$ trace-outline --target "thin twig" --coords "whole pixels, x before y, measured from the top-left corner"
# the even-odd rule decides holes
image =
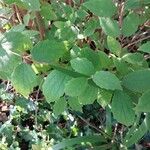
[[[102,130],[98,128],[89,122],[81,116],[77,114],[76,115],[89,126],[91,127],[105,136],[111,140],[112,140],[112,137],[108,134],[106,133]],[[114,137],[114,142],[119,143],[115,138]]]
[[[100,129],[95,126],[82,117],[78,115],[79,118],[83,121],[89,126],[96,130],[97,131],[103,133],[101,134],[105,134],[105,132],[100,130]]]
[[[65,2],[66,4],[71,6],[72,8],[74,5],[74,4],[73,0],[66,0]]]
[[[2,28],[0,28],[0,33],[4,33],[6,30]]]
[[[127,45],[123,46],[123,48],[127,48],[133,45],[143,41],[144,40],[149,39],[150,38],[150,34],[149,36],[145,37],[131,43]]]
[[[119,18],[118,21],[120,29],[122,29],[123,20],[124,12],[124,2],[122,2],[122,0],[121,1],[119,5],[119,15],[118,13]],[[122,36],[118,39],[120,39],[121,46],[123,42],[123,36]]]
[[[40,88],[43,82],[44,81],[41,81],[37,90],[35,98],[36,107],[35,108],[35,127],[38,128],[38,124],[37,119],[38,115],[36,114],[38,114],[38,110],[37,103],[38,105],[37,101],[39,100]]]
[[[24,23],[23,22],[19,9],[18,6],[14,4],[13,6],[14,8],[14,12],[15,10],[16,16],[17,18],[20,23]]]
[[[113,136],[112,140],[112,144],[115,140],[115,137],[117,132],[118,124],[116,124],[115,127]]]
[[[41,87],[39,87],[36,94],[35,101],[36,104],[35,109],[35,127],[38,128],[37,116],[39,115],[37,115],[38,111],[37,102],[39,96],[40,88]]]
[[[85,0],[80,0],[80,6],[84,1]]]
[[[9,21],[9,19],[8,18],[4,16],[0,16],[0,19],[4,19]]]
[[[119,25],[121,29],[122,27],[123,18],[124,10],[124,3],[123,1],[120,5],[119,18]]]
[[[6,87],[5,91],[8,91],[10,85],[10,81],[7,81]]]
[[[41,40],[44,40],[45,36],[45,31],[46,33],[45,28],[45,27],[43,19],[40,14],[41,13],[37,11],[35,14],[36,16],[36,22],[38,26],[38,29],[40,33],[40,36]]]
[[[120,131],[120,138],[122,142],[123,140],[123,136],[124,130],[124,126],[122,124],[122,127]]]

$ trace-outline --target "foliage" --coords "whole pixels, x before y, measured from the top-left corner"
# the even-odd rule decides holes
[[[36,150],[47,149],[49,150],[70,149],[138,149],[145,146],[150,138],[148,133],[150,129],[150,69],[149,55],[150,53],[149,31],[150,25],[150,0],[62,0],[1,0],[0,3],[0,70],[0,122],[0,136],[1,140],[0,149],[4,150],[23,149],[31,149]]]

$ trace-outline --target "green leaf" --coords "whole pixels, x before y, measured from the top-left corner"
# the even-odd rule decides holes
[[[91,85],[88,85],[85,90],[80,96],[79,94],[78,100],[79,98],[79,102],[82,102],[80,103],[84,105],[91,104],[96,100],[98,92],[98,88],[95,87]]]
[[[94,74],[92,78],[93,78],[93,80],[96,84],[97,85],[102,88],[110,90],[114,90],[119,89],[117,90],[122,90],[122,87],[121,87],[119,79],[113,74],[107,71],[100,71],[98,72],[97,72]]]
[[[123,59],[124,61],[134,65],[142,65],[144,60],[144,58],[143,54],[137,53],[129,53],[125,55],[122,57],[122,61]]]
[[[12,73],[19,63],[21,63],[22,59],[21,61],[21,57],[18,56],[13,54],[11,51],[6,51],[2,48],[0,46],[0,77],[4,79],[10,79]]]
[[[18,107],[19,107],[25,111],[28,109],[28,105],[30,101],[27,99],[23,97],[19,98],[18,97],[15,101],[15,105]]]
[[[150,1],[148,0],[141,0],[143,1],[139,0],[127,0],[125,3],[125,8],[128,9],[135,9],[143,7],[146,5],[150,4]]]
[[[130,73],[123,78],[122,85],[128,89],[132,91],[139,92],[141,93],[146,91],[150,89],[150,70],[148,69],[143,69],[145,70],[140,70]]]
[[[78,77],[80,78],[74,78],[69,81],[68,82],[65,86],[65,93],[70,96],[72,96],[72,97],[81,95],[85,90],[87,86],[87,79],[82,77]]]
[[[150,41],[149,41],[144,44],[140,46],[138,50],[146,53],[150,53]]]
[[[52,147],[53,150],[61,150],[69,147],[73,147],[75,145],[79,145],[84,142],[85,143],[89,143],[93,144],[95,143],[99,143],[103,142],[102,143],[106,142],[106,140],[103,136],[99,135],[91,135],[93,136],[88,136],[78,137],[70,139],[66,139],[63,141],[53,146]]]
[[[130,36],[136,32],[140,23],[140,19],[138,14],[132,13],[129,14],[124,18],[122,28],[122,32],[124,36]]]
[[[99,59],[100,63],[98,63],[102,66],[100,67],[104,69],[108,68],[113,65],[113,63],[111,59],[112,58],[109,58],[107,54],[105,52],[101,51],[99,51],[98,54],[100,61]]]
[[[25,7],[23,8],[33,11],[39,11],[40,9],[40,1],[38,0],[33,0],[35,1],[31,0],[6,0],[6,3],[10,4],[15,3],[19,6],[21,7]]]
[[[26,8],[29,10],[34,11],[39,11],[40,9],[40,1],[38,0],[33,0],[35,1],[31,0],[21,0]]]
[[[129,135],[131,136],[127,135],[126,135],[124,139],[124,143],[123,144],[128,147],[129,147],[136,143],[145,135],[148,130],[147,128],[148,124],[147,123],[147,119],[145,118],[141,125],[138,126],[140,127],[135,128],[135,130]],[[126,136],[129,136],[127,139]]]
[[[114,118],[119,122],[127,126],[129,126],[133,124],[134,123],[135,115],[134,111],[133,110],[133,104],[129,96],[125,93],[121,91],[116,91],[114,94],[112,101],[112,105],[111,105]]]
[[[85,18],[88,14],[85,10],[81,9],[78,9],[77,12],[77,17],[81,20]]]
[[[91,64],[93,64],[95,69],[97,70],[101,69],[101,61],[100,63],[101,60],[98,54],[98,53],[87,47],[86,47],[82,49],[81,52],[81,57],[85,57],[86,58],[91,62],[93,63]]]
[[[97,101],[104,109],[111,101],[112,97],[112,91],[105,90],[103,89],[99,89]]]
[[[68,103],[69,105],[73,110],[82,112],[82,105],[77,98],[71,97],[68,99]]]
[[[150,131],[150,113],[146,113],[146,126],[148,131]]]
[[[94,18],[93,18],[89,20],[85,25],[84,35],[87,36],[89,36],[93,34],[96,28],[100,27],[99,26],[98,20]]]
[[[38,44],[34,46],[31,52],[31,54],[34,60],[35,60],[42,63],[48,63],[56,61],[61,57],[62,57],[67,50],[67,47],[64,42],[59,42],[55,41],[45,40],[46,41],[42,41],[38,43]]]
[[[71,77],[76,77],[74,78],[79,77],[85,77],[85,75],[83,75],[72,70],[70,66],[69,67],[67,66],[63,67],[65,66],[63,66],[52,64],[49,65],[56,70],[60,71],[65,74]]]
[[[43,5],[42,3],[41,10],[41,15],[45,18],[43,19],[50,20],[56,20],[57,18],[57,17],[50,4],[48,3],[44,3]]]
[[[136,108],[136,111],[145,112],[150,112],[150,91],[147,91],[143,93],[143,94],[139,99],[138,105],[137,103],[135,110]]]
[[[102,17],[101,19],[100,17],[100,24],[105,34],[109,36],[114,37],[114,38],[119,37],[120,33],[121,33],[117,22],[116,20],[112,20],[111,18],[106,18]]]
[[[43,94],[45,95],[47,102],[52,102],[58,100],[62,95],[63,97],[65,85],[70,78],[69,76],[59,71],[55,70],[53,70],[47,77],[44,83],[43,84],[42,89],[43,87]]]
[[[81,58],[77,57],[77,58],[71,60],[70,62],[72,67],[75,71],[85,75],[89,75],[89,76],[93,74],[94,74],[95,70],[93,65],[92,62],[91,62],[86,58]]]
[[[65,110],[67,106],[66,100],[63,98],[61,98],[55,102],[53,111],[56,116],[57,116],[63,113]]]
[[[112,53],[118,55],[116,56],[120,56],[121,52],[121,45],[120,44],[115,38],[108,36],[107,39],[107,44],[109,49]]]
[[[9,32],[7,33],[6,33],[1,41],[1,46],[2,44],[3,49],[8,50],[15,52],[23,52],[27,50],[30,50],[32,47],[32,41],[26,36],[19,32]]]
[[[88,9],[93,13],[96,15],[101,17],[102,16],[106,17],[110,17],[114,15],[115,14],[117,9],[116,8],[113,2],[111,1],[113,0],[106,0],[108,1],[104,0],[90,0],[86,2],[82,5],[84,6]]]
[[[19,0],[5,0],[5,3],[10,4],[17,2],[19,2]]]
[[[73,42],[77,39],[78,32],[77,28],[76,28],[73,26],[70,27],[69,25],[69,28],[67,24],[66,26],[58,30],[57,31],[55,34],[55,36],[59,39],[66,41],[68,41],[72,43]]]
[[[37,79],[36,75],[30,66],[30,65],[22,63],[23,64],[18,65],[14,71],[11,78],[12,83],[17,92],[21,94],[26,97],[33,91],[33,86],[34,88],[37,84]]]
[[[81,48],[80,48],[76,45],[74,45],[70,51],[70,55],[72,59],[77,57],[81,55]]]
[[[114,58],[113,61],[118,73],[120,73],[120,75],[125,75],[129,73],[130,69],[128,64],[122,59],[118,58]]]

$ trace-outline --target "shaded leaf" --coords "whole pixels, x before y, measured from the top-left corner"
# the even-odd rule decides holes
[[[114,94],[112,101],[112,105],[111,105],[114,118],[119,122],[127,126],[129,126],[133,124],[135,117],[135,112],[133,110],[133,105],[131,100],[129,96],[125,93],[121,91],[116,91]]]
[[[73,110],[82,112],[82,105],[77,98],[71,97],[70,97],[68,101],[69,106],[73,109]]]
[[[66,100],[63,98],[61,98],[55,102],[53,111],[56,116],[57,116],[64,112],[67,106]]]
[[[103,89],[99,89],[97,101],[104,109],[111,101],[112,95],[112,91],[105,90]]]

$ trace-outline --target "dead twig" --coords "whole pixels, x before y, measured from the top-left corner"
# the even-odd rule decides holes
[[[150,34],[149,36],[145,37],[142,38],[133,42],[128,44],[128,45],[123,46],[123,48],[127,48],[133,45],[148,39],[150,38]]]
[[[39,33],[40,31],[40,36],[41,40],[44,40],[45,36],[45,31],[46,33],[45,29],[45,26],[43,20],[43,19],[40,14],[41,13],[37,11],[35,14],[36,16],[36,22],[38,27]]]
[[[15,13],[17,18],[20,23],[23,23],[23,20],[20,13],[18,6],[14,4],[13,7]]]
[[[8,18],[4,16],[0,16],[0,19],[4,19],[9,21],[9,19]]]
[[[124,13],[124,2],[122,2],[119,6],[119,27],[122,28],[123,17]]]

